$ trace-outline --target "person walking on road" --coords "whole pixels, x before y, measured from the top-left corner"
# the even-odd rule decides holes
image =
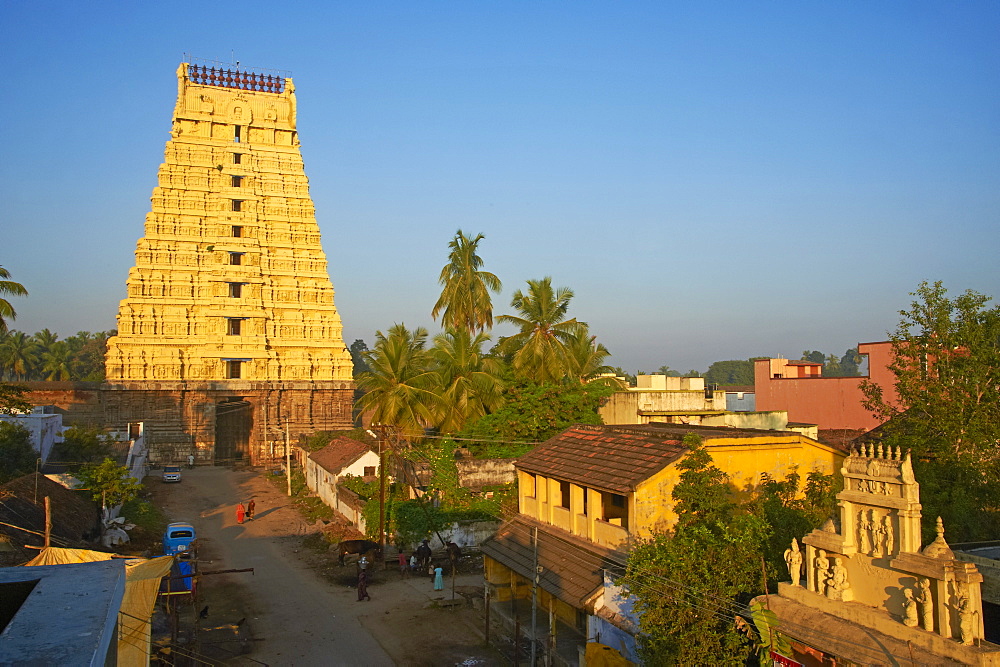
[[[399,570],[402,578],[405,578],[409,576],[409,568],[406,555],[404,552],[400,551],[398,557]]]
[[[247,506],[246,515],[248,520],[253,520],[255,512],[255,500],[251,498]]]
[[[443,569],[439,566],[434,568],[434,591],[443,590]]]
[[[367,571],[364,569],[360,569],[358,577],[357,588],[358,596],[357,601],[367,600],[370,601],[370,596],[367,591]]]
[[[246,511],[244,506],[241,501],[236,508],[236,517],[238,524],[243,524],[246,513]]]

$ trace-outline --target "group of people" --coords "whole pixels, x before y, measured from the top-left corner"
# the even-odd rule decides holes
[[[371,599],[367,589],[368,581],[368,566],[369,562],[366,556],[362,555],[358,562],[357,601],[367,600]],[[402,550],[398,554],[398,561],[401,577],[409,577],[411,572],[416,572],[420,566],[421,557],[417,555],[423,553],[419,549],[408,557]],[[443,568],[438,564],[430,562],[428,558],[428,574],[433,574],[433,590],[439,591],[444,589],[443,574]],[[429,550],[428,541],[424,540],[422,546]]]
[[[236,507],[236,518],[238,524],[243,524],[245,519],[248,520],[253,520],[255,512],[255,500],[251,498],[246,506],[240,501]]]

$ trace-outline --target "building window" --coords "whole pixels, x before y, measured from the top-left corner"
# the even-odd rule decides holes
[[[611,500],[612,506],[619,508],[625,508],[626,504],[626,500],[625,496],[616,494],[611,494]]]
[[[238,153],[234,153],[233,156],[233,164],[241,164],[242,154]]]
[[[364,466],[363,476],[368,477],[376,475],[376,466]]]
[[[241,328],[242,318],[227,318],[227,334],[237,336],[241,334]]]
[[[231,200],[231,210],[235,212],[240,212],[242,209],[242,200]]]
[[[537,479],[535,474],[525,473],[523,479],[525,483],[525,497],[536,497]]]
[[[569,509],[570,505],[570,482],[560,481],[560,501],[559,506]]]
[[[242,176],[233,175],[231,178],[231,183],[232,187],[237,188],[242,187],[242,182],[244,177]]]
[[[241,139],[241,126],[236,125],[234,131],[234,142],[236,143],[240,143]]]
[[[232,379],[237,379],[241,378],[242,370],[242,360],[226,360],[226,366],[227,378]]]
[[[234,225],[233,227],[232,225],[232,236],[237,238],[242,237],[242,231],[243,227]]]
[[[243,283],[228,283],[229,289],[229,298],[241,298],[242,292]]]
[[[230,265],[242,265],[242,257],[244,253],[236,252],[230,252]]]
[[[582,506],[582,514],[587,516],[588,512],[588,495],[589,495],[587,487],[582,487],[582,497],[583,501]]]

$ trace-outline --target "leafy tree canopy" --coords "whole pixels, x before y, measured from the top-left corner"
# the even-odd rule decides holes
[[[997,427],[1000,418],[1000,307],[988,308],[989,297],[969,290],[951,299],[941,282],[922,282],[909,309],[902,311],[898,327],[890,336],[894,356],[890,366],[898,401],[890,401],[879,385],[869,381],[862,382],[866,407],[886,422],[880,430],[886,443],[914,451],[916,476],[921,484],[925,538],[931,538],[936,517],[943,516],[951,542],[982,539],[1000,532],[1000,452]]]
[[[30,412],[33,406],[24,397],[28,391],[27,387],[0,382],[0,414],[14,414]]]
[[[706,384],[729,385],[753,385],[755,381],[754,374],[754,365],[752,361],[736,360],[717,361],[710,365],[704,377]]]
[[[96,427],[74,426],[63,432],[64,442],[59,445],[60,456],[68,461],[91,462],[102,460],[110,453],[110,438],[104,434],[102,430]]]
[[[5,483],[13,479],[35,471],[38,456],[31,444],[29,431],[19,424],[0,421],[0,484]]]
[[[109,458],[98,464],[88,464],[79,469],[76,474],[95,501],[101,503],[102,507],[113,507],[127,502],[137,497],[142,488],[142,484],[130,476],[128,469],[124,466],[118,464]]]
[[[602,402],[615,390],[611,387],[595,384],[573,385],[537,383],[523,380],[509,384],[504,396],[504,402],[496,411],[475,422],[461,433],[462,437],[496,441],[541,442],[553,436],[575,423],[594,424],[603,423],[597,411]],[[490,456],[518,456],[532,446],[528,445],[511,447],[485,444],[477,447],[482,454]]]

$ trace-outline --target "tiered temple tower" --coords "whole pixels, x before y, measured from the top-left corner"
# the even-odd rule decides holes
[[[110,422],[144,421],[156,457],[181,461],[191,452],[203,461],[241,459],[257,462],[270,457],[287,430],[293,435],[350,427],[353,394],[352,361],[346,347],[299,148],[294,88],[291,78],[184,63],[177,69],[178,91],[172,129],[145,226],[127,282],[128,297],[119,304],[118,335],[108,341],[106,412]]]

